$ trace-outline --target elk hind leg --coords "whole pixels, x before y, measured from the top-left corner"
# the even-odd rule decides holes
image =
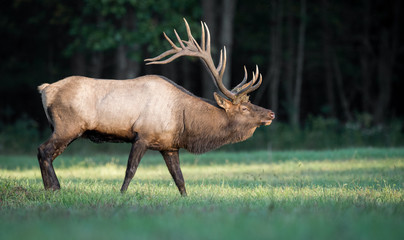
[[[56,137],[53,133],[49,140],[42,144],[38,148],[38,155],[37,155],[43,181],[45,189],[50,189],[55,190],[60,189],[60,185],[54,170],[53,165],[53,160],[62,153],[69,143],[70,143],[76,138],[67,138],[61,139]]]

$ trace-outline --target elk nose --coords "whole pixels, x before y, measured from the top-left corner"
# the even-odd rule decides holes
[[[269,115],[270,115],[271,119],[275,119],[275,113],[271,111]]]

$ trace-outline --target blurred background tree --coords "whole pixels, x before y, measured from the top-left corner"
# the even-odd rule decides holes
[[[243,64],[251,72],[257,63],[264,77],[264,82],[259,90],[251,98],[254,103],[275,110],[278,119],[270,129],[294,129],[301,132],[313,128],[319,117],[336,124],[327,125],[341,129],[356,126],[362,130],[377,129],[384,132],[394,121],[394,131],[402,135],[403,101],[401,90],[403,86],[403,33],[401,23],[401,2],[397,0],[388,1],[374,0],[353,1],[305,0],[252,0],[248,1],[216,0],[173,0],[169,1],[155,0],[9,0],[3,2],[0,12],[1,53],[0,66],[1,81],[0,98],[0,133],[6,137],[5,130],[24,119],[40,130],[47,126],[36,86],[44,82],[54,82],[70,75],[82,75],[97,78],[127,79],[146,74],[162,74],[200,96],[212,99],[214,87],[209,75],[201,63],[195,59],[185,58],[163,66],[144,66],[143,59],[156,55],[170,47],[161,34],[165,31],[171,38],[175,27],[184,38],[186,32],[181,18],[186,17],[196,38],[200,36],[200,20],[206,21],[212,34],[212,54],[218,58],[218,52],[225,44],[228,54],[228,59],[225,84],[230,87],[238,83],[243,77]]]

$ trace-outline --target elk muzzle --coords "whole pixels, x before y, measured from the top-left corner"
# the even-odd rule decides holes
[[[266,126],[270,125],[271,124],[273,119],[275,119],[275,113],[271,111],[269,111],[268,116],[267,114],[266,118],[261,120],[261,125]]]

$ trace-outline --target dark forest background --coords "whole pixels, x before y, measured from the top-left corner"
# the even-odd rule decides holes
[[[257,132],[255,140],[246,143],[246,149],[255,146],[277,148],[313,148],[367,145],[395,146],[403,144],[403,124],[404,108],[402,95],[404,70],[404,52],[401,1],[364,0],[358,1],[304,0],[206,0],[202,1],[194,0],[84,0],[80,1],[62,0],[15,0],[2,2],[0,21],[1,44],[0,73],[1,78],[0,101],[0,151],[24,151],[20,146],[26,143],[35,145],[46,137],[47,123],[36,86],[46,82],[51,83],[71,75],[82,75],[97,78],[125,79],[147,74],[161,74],[178,83],[197,95],[209,98],[213,97],[214,85],[208,73],[197,59],[183,58],[163,66],[145,66],[143,59],[155,56],[170,48],[161,32],[165,32],[174,40],[173,29],[177,29],[182,38],[186,38],[183,17],[187,19],[196,38],[200,35],[200,20],[206,21],[211,32],[214,59],[218,59],[217,52],[225,45],[227,49],[228,62],[224,82],[229,87],[237,85],[243,77],[243,65],[247,67],[249,74],[258,65],[264,77],[263,84],[250,98],[254,103],[277,112],[277,119],[271,126]]]

